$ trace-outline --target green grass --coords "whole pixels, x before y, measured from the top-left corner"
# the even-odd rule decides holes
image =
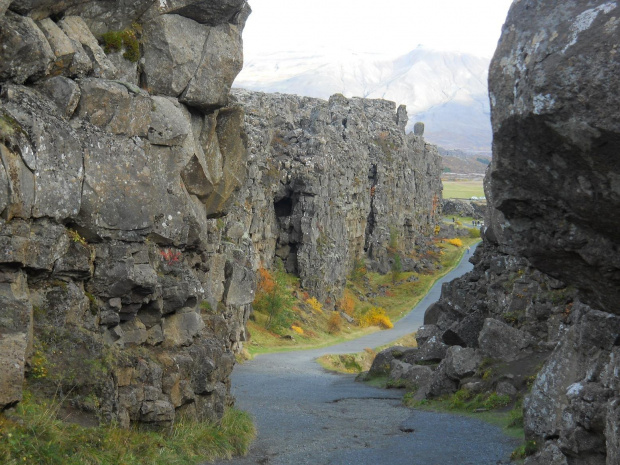
[[[522,405],[520,401],[512,402],[508,396],[501,396],[496,393],[474,394],[462,388],[454,394],[440,398],[417,401],[413,401],[413,393],[406,393],[402,401],[409,407],[423,410],[456,413],[477,418],[494,425],[501,427],[506,434],[512,437],[524,440],[524,434],[522,420]]]
[[[396,322],[414,308],[436,282],[455,267],[466,252],[467,248],[479,241],[479,238],[462,238],[463,247],[458,248],[448,244],[437,243],[442,249],[442,254],[435,257],[441,265],[440,269],[432,273],[421,273],[401,272],[396,284],[392,283],[392,275],[367,272],[362,273],[347,282],[347,288],[353,296],[356,320],[373,307],[383,307],[391,321]],[[303,298],[298,298],[293,306],[293,324],[305,330],[303,335],[298,334],[291,329],[286,330],[283,338],[282,331],[276,332],[266,329],[267,315],[255,311],[248,325],[250,339],[246,345],[250,356],[262,353],[267,353],[318,348],[326,347],[360,337],[380,330],[377,326],[362,327],[344,322],[340,331],[334,334],[329,332],[327,324],[331,311],[326,309],[321,313],[313,311],[305,304]],[[291,279],[288,284],[290,293],[302,294],[303,290],[299,288],[298,280]],[[382,289],[384,295],[364,300],[359,299],[368,292],[378,292]],[[415,274],[419,280],[411,282],[406,280]]]
[[[27,394],[23,402],[13,411],[0,413],[0,462],[6,465],[27,464],[66,465],[192,465],[215,459],[230,458],[234,455],[246,454],[255,435],[255,429],[251,419],[247,413],[231,408],[227,409],[220,423],[180,421],[164,432],[155,432],[123,429],[112,426],[94,427],[88,428],[64,422],[57,418],[61,402],[35,401],[31,394]]]
[[[351,374],[360,373],[369,370],[377,353],[389,347],[395,346],[412,347],[416,347],[415,333],[411,333],[388,344],[375,348],[367,348],[362,352],[351,354],[337,354],[339,355],[330,354],[320,357],[316,360],[323,368],[332,371]]]
[[[472,197],[484,197],[483,180],[464,180],[462,181],[442,181],[443,185],[443,193],[442,195],[444,199],[469,199]]]

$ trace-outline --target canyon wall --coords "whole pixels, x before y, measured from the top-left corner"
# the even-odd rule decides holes
[[[404,254],[418,250],[434,229],[441,191],[439,156],[420,136],[405,135],[406,110],[390,102],[336,97],[326,101],[291,96],[255,94],[229,88],[242,65],[242,30],[250,9],[244,0],[92,1],[17,0],[0,2],[0,380],[0,409],[22,401],[24,383],[35,394],[67,396],[62,408],[68,416],[87,425],[102,422],[157,428],[171,424],[179,415],[199,419],[217,419],[232,402],[229,376],[246,336],[245,324],[252,310],[258,266],[271,267],[278,256],[290,272],[300,276],[303,288],[327,304],[338,298],[355,261],[365,257],[374,269],[389,272],[396,249],[403,254],[403,269],[416,269],[433,265]]]
[[[441,189],[439,156],[435,147],[424,142],[423,137],[405,133],[407,114],[403,105],[397,109],[393,102],[357,98],[349,99],[334,94],[329,101],[283,94],[268,94],[234,90],[233,99],[245,109],[245,129],[248,139],[248,178],[238,198],[241,207],[234,211],[254,242],[258,258],[264,266],[271,267],[275,256],[283,261],[287,271],[300,277],[302,286],[321,301],[334,302],[341,297],[346,278],[352,269],[355,260],[366,256],[368,268],[385,273],[391,269],[394,258],[387,249],[396,248],[402,256],[403,268],[408,270],[423,266],[422,262],[407,257],[431,235],[438,218]]]
[[[246,139],[242,129],[243,108],[228,104],[229,87],[242,65],[241,32],[250,9],[245,1],[24,1],[3,2],[0,21],[0,213],[0,362],[1,366],[0,407],[20,402],[25,371],[34,389],[71,394],[67,406],[75,415],[127,425],[133,422],[155,426],[170,424],[179,414],[202,419],[218,419],[231,399],[229,378],[234,362],[234,352],[243,339],[253,297],[252,243],[244,238],[222,240],[221,218],[226,215],[234,193],[246,180]]]
[[[489,206],[482,234],[484,241],[473,258],[475,270],[445,286],[440,301],[425,312],[425,325],[418,334],[419,348],[393,362],[392,376],[407,378],[419,388],[416,395],[419,399],[453,393],[462,388],[472,393],[496,393],[517,400],[523,396],[524,431],[536,451],[525,464],[584,465],[620,463],[620,308],[618,304],[620,269],[618,214],[620,203],[620,112],[620,82],[619,77],[620,9],[616,1],[567,1],[557,4],[540,0],[518,0],[513,3],[488,75],[494,135],[494,156],[484,183]],[[434,370],[419,362],[438,362]]]

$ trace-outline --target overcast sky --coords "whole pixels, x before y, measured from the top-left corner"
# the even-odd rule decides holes
[[[341,49],[357,52],[371,52],[397,56],[408,52],[420,45],[433,49],[461,51],[491,58],[494,51],[500,32],[512,0],[299,0],[249,0],[253,11],[249,18],[244,33],[244,52],[248,61],[259,54],[283,51],[305,51]]]

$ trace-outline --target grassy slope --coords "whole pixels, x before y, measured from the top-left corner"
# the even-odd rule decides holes
[[[169,430],[161,432],[140,431],[135,429],[123,429],[112,426],[94,427],[87,428],[58,420],[61,403],[58,399],[51,401],[36,398],[28,392],[25,398],[15,409],[0,413],[0,463],[10,465],[26,463],[30,464],[63,465],[192,465],[219,458],[229,458],[247,453],[249,446],[255,435],[255,429],[249,414],[235,409],[228,409],[220,423],[178,421]]]
[[[392,282],[392,276],[375,273],[366,273],[365,277],[354,281],[348,280],[347,288],[354,301],[356,318],[374,307],[385,308],[387,315],[392,322],[399,320],[425,296],[436,281],[453,269],[459,262],[469,246],[480,240],[476,238],[463,238],[463,247],[458,248],[448,244],[437,244],[443,247],[444,252],[440,258],[441,267],[439,271],[431,274],[404,272],[399,275],[396,286]],[[292,324],[301,328],[305,334],[299,334],[291,329],[278,333],[265,329],[266,316],[257,312],[253,314],[253,321],[248,322],[248,329],[251,336],[246,346],[251,356],[256,354],[263,353],[324,347],[359,337],[381,329],[375,326],[361,328],[353,324],[343,323],[340,331],[333,333],[328,332],[328,320],[332,311],[326,310],[320,313],[313,310],[303,303],[303,299],[298,299],[294,308],[295,314]],[[377,298],[366,298],[365,295],[370,292],[378,294]],[[412,282],[406,282],[414,273],[419,280]],[[300,294],[298,289],[292,285],[289,292]]]

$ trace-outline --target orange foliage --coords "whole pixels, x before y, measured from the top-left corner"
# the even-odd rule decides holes
[[[453,238],[455,239],[449,239],[446,241],[450,244],[455,246],[456,247],[462,247],[463,245],[462,240],[458,238]]]
[[[352,295],[349,290],[345,290],[342,298],[336,304],[338,309],[343,312],[350,316],[353,316],[354,312],[355,303]]]
[[[327,323],[328,327],[328,332],[334,334],[332,333],[336,333],[340,331],[342,326],[342,319],[339,312],[332,312],[332,314],[329,319]]]
[[[272,274],[268,270],[261,266],[258,270],[258,275],[259,279],[258,284],[258,293],[264,293],[269,294],[274,290],[275,286],[275,282]]]

